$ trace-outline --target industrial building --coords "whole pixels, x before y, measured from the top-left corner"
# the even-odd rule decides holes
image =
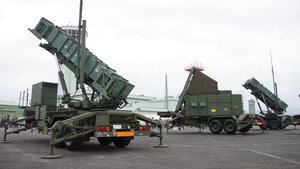
[[[125,110],[129,110],[135,113],[141,114],[147,117],[157,119],[160,117],[157,114],[157,112],[176,111],[175,110],[178,100],[178,97],[169,97],[167,101],[165,100],[167,99],[158,99],[154,97],[152,97],[141,95],[130,95],[127,97],[128,105],[123,108]]]
[[[252,114],[256,114],[255,106],[255,102],[256,103],[254,99],[249,99],[251,100],[248,100],[249,109],[249,113]]]
[[[8,116],[11,118],[16,118],[25,116],[23,114],[23,109],[20,108],[17,103],[16,103],[12,101],[1,101],[0,99],[0,119],[5,118]]]

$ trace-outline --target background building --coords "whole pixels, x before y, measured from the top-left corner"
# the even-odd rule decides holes
[[[141,95],[129,95],[127,98],[128,105],[123,108],[122,110],[128,110],[133,112],[134,113],[140,114],[150,118],[159,119],[159,117],[157,114],[157,112],[164,112],[171,111],[175,111],[176,106],[179,99],[178,98],[170,97],[168,99],[168,106],[164,105],[166,104],[166,100],[164,99],[158,99],[154,97],[152,97]]]
[[[256,114],[255,105],[255,100],[251,99],[249,101],[248,99],[249,107],[249,113],[252,114]]]
[[[0,119],[5,118],[9,115],[11,118],[15,118],[22,117],[24,116],[24,112],[23,109],[20,108],[17,103],[10,101],[0,101]]]

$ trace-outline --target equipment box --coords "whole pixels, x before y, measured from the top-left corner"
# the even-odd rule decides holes
[[[46,105],[50,107],[56,107],[57,101],[57,84],[55,83],[43,82],[39,82],[41,83],[34,84],[32,87],[32,91],[31,104],[32,106],[37,105]]]

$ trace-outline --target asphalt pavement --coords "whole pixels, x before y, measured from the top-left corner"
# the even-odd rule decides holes
[[[141,137],[136,137],[126,148],[118,148],[112,145],[106,146],[99,145],[97,139],[93,139],[89,142],[84,143],[82,147],[77,151],[69,151],[65,149],[54,148],[54,154],[63,156],[62,158],[56,159],[42,159],[41,157],[50,153],[49,142],[50,136],[28,131],[17,134],[12,134],[7,136],[7,140],[12,142],[10,143],[0,144],[0,169],[76,169],[96,169],[94,168],[104,169],[108,168],[117,169],[121,168],[126,169],[212,169],[300,169],[300,129],[295,129],[291,125],[287,129],[271,131],[269,130],[263,131],[257,128],[250,130],[247,134],[233,135],[222,134],[218,135],[211,134],[207,129],[200,132],[198,128],[186,128],[179,131],[171,130],[168,135],[165,131],[163,143],[169,146],[166,148],[154,148],[159,142],[159,138]],[[0,140],[3,140],[3,128],[0,128]]]

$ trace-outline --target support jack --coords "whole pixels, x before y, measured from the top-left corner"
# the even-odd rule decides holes
[[[156,148],[165,148],[169,146],[162,143],[163,136],[162,135],[162,127],[163,126],[159,127],[160,133],[159,139],[160,139],[159,145],[153,146]]]
[[[54,150],[53,144],[51,144],[50,149],[50,154],[40,157],[43,159],[55,159],[62,158],[62,155],[55,155],[53,152],[53,148]]]

